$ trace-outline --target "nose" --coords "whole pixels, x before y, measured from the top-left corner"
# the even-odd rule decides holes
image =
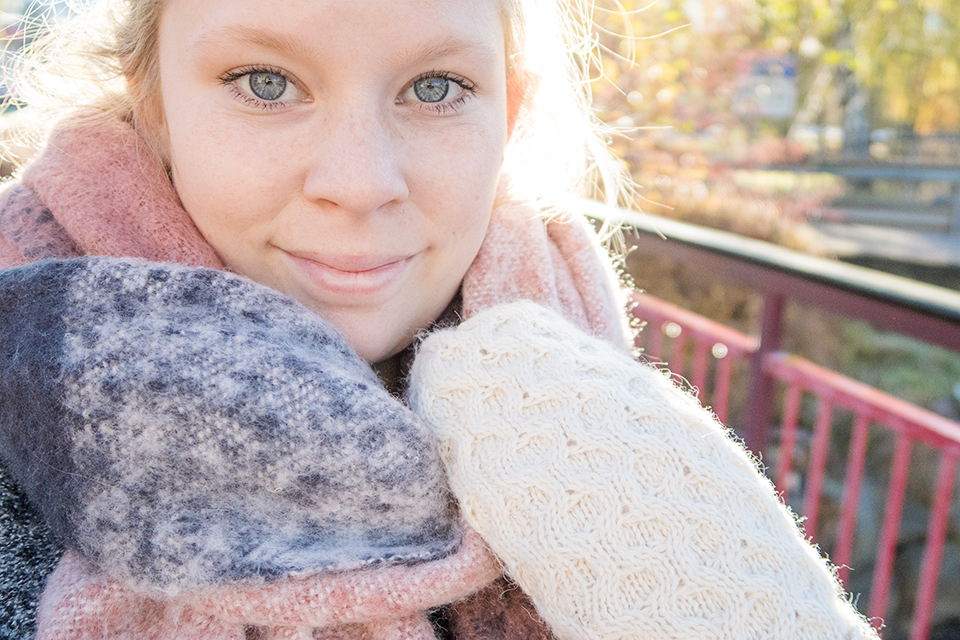
[[[369,214],[391,203],[403,202],[409,194],[403,166],[406,159],[406,153],[403,137],[389,121],[389,116],[374,108],[364,109],[354,108],[327,120],[331,124],[318,135],[311,155],[313,159],[304,182],[304,194],[308,200],[320,203],[329,203],[353,214]]]

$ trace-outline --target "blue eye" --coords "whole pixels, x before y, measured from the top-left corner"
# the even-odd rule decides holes
[[[245,66],[228,72],[219,77],[220,82],[229,89],[236,99],[249,106],[263,109],[286,108],[311,101],[310,96],[290,73],[282,69],[268,66]]]
[[[418,79],[413,85],[413,91],[417,98],[423,102],[430,103],[439,102],[447,96],[450,86],[450,80],[440,77]]]
[[[465,78],[445,71],[433,71],[422,75],[414,80],[397,99],[398,103],[420,104],[420,108],[425,108],[443,114],[457,111],[463,103],[475,94],[475,85]]]
[[[251,73],[249,76],[249,86],[252,93],[262,100],[270,101],[274,101],[280,98],[286,90],[287,86],[287,79],[280,75],[269,73]]]

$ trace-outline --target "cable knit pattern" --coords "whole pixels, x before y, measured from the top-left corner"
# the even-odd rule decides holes
[[[657,370],[633,360],[537,305],[521,302],[482,312],[456,329],[435,333],[424,340],[411,375],[411,406],[437,432],[451,487],[468,522],[484,537],[562,640],[586,639],[777,638],[805,639],[876,638],[875,633],[847,602],[829,566],[807,542],[750,455],[708,413]]]

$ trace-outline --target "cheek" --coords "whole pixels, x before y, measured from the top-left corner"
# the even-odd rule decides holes
[[[430,199],[430,210],[445,211],[445,224],[458,236],[467,233],[473,219],[488,216],[499,184],[505,146],[505,136],[497,136],[499,129],[478,128],[470,135],[458,132],[425,146],[408,160],[408,175],[417,182],[422,196]]]
[[[258,153],[256,149],[265,145],[258,144],[257,138],[237,132],[236,123],[219,122],[215,116],[198,113],[199,117],[182,117],[169,125],[169,158],[175,186],[184,206],[201,230],[210,240],[233,232],[233,228],[245,226],[270,215],[277,207],[273,201],[280,196],[281,167],[286,166],[269,147]]]
[[[171,169],[174,185],[184,207],[200,230],[211,240],[210,232],[222,226],[229,226],[232,222],[231,218],[218,215],[218,210],[226,210],[233,211],[235,216],[240,213],[234,205],[234,194],[224,187],[231,182],[226,178],[230,168],[224,165],[222,155],[207,153],[209,146],[195,145],[193,140],[179,144],[176,138],[172,137],[171,156]],[[219,224],[215,226],[212,223],[219,218]]]
[[[219,104],[222,100],[221,91],[198,82],[190,83],[184,90],[164,92],[164,105],[168,145],[168,154],[171,165],[180,169],[181,178],[186,178],[188,170],[191,175],[204,175],[210,173],[243,172],[249,165],[250,148],[256,148],[256,139],[244,142],[244,136],[250,137],[249,127],[229,116]]]

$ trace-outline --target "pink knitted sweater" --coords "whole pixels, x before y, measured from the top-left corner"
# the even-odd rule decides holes
[[[424,563],[284,579],[268,586],[239,584],[166,593],[134,588],[101,573],[98,568],[72,551],[66,554],[49,580],[40,609],[38,638],[95,638],[99,637],[240,639],[247,638],[430,638],[434,635],[424,611],[454,602],[448,617],[455,638],[547,638],[551,636],[522,592],[501,580],[499,564],[476,535],[468,531],[463,545],[454,555]],[[6,187],[0,202],[0,266],[11,266],[41,259],[94,255],[126,257],[223,269],[223,264],[193,225],[163,169],[135,131],[124,123],[105,121],[92,126],[62,128],[52,136],[43,152],[23,173],[19,182]],[[616,279],[590,228],[577,216],[544,219],[530,204],[506,200],[494,210],[486,240],[462,284],[464,318],[500,303],[528,299],[559,312],[582,329],[625,348],[627,334],[616,289]]]

